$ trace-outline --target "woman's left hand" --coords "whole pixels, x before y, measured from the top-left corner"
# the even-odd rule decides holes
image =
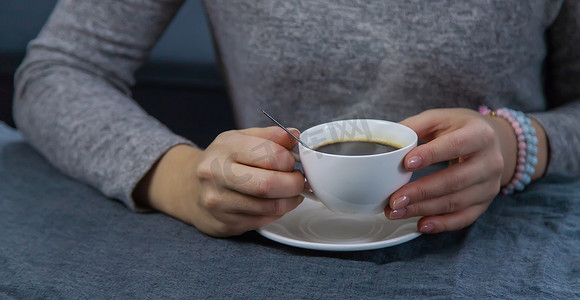
[[[418,222],[418,230],[423,233],[435,233],[461,229],[471,224],[485,211],[499,191],[501,186],[510,180],[515,170],[517,154],[517,139],[509,122],[503,118],[483,116],[472,110],[459,108],[429,110],[400,122],[412,129],[418,134],[419,140],[426,143],[410,151],[405,157],[404,166],[410,171],[417,171],[435,163],[447,161],[453,162],[448,168],[421,178],[402,187],[392,195],[384,214],[390,219],[398,219],[419,216],[425,216]]]

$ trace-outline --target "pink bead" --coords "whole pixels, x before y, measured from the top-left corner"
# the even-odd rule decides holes
[[[520,142],[524,142],[525,140],[525,136],[524,135],[521,135],[517,136],[518,141]]]
[[[480,106],[478,109],[479,113],[483,115],[488,115],[492,112],[491,111],[488,107],[484,106]]]
[[[523,175],[523,174],[518,172],[517,174],[516,172],[515,178],[519,180],[521,180]]]
[[[522,149],[518,151],[518,156],[526,156],[527,152],[526,154],[526,150]]]
[[[527,149],[527,146],[525,142],[519,142],[518,145],[518,149]]]
[[[519,127],[515,128],[515,131],[517,135],[519,135],[523,134],[523,130]]]
[[[525,170],[525,166],[523,165],[518,165],[517,167],[517,171],[520,172],[524,172]]]
[[[520,157],[519,156],[518,161],[517,163],[523,165],[527,162],[526,161],[525,157]]]

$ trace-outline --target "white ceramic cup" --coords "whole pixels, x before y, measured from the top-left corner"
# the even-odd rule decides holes
[[[383,212],[391,194],[409,181],[412,174],[403,168],[403,160],[406,154],[417,145],[417,136],[415,132],[406,126],[389,121],[366,119],[354,119],[326,123],[315,126],[302,132],[300,138],[309,148],[299,144],[299,155],[305,175],[311,191],[306,190],[301,194],[308,198],[322,202],[326,207],[335,212],[355,214],[377,214]],[[348,141],[357,140],[384,142],[401,148],[394,151],[379,154],[367,155],[339,155],[323,153],[311,149],[328,142],[335,141]]]

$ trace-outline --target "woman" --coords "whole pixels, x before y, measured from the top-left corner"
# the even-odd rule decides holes
[[[400,121],[415,130],[425,143],[406,155],[405,168],[415,171],[444,160],[456,162],[446,169],[406,185],[392,195],[385,215],[392,219],[424,216],[417,225],[420,232],[431,233],[464,228],[484,212],[502,187],[507,194],[523,188],[530,180],[557,173],[580,174],[580,123],[580,45],[580,5],[575,1],[516,1],[495,3],[431,1],[427,2],[399,1],[334,2],[306,1],[205,1],[233,102],[239,127],[247,129],[224,132],[205,150],[176,135],[141,110],[130,98],[128,87],[134,83],[134,74],[183,1],[82,1],[61,0],[38,38],[31,42],[27,56],[16,77],[15,122],[28,140],[60,170],[97,188],[135,210],[153,208],[189,223],[212,236],[231,236],[261,227],[300,205],[304,179],[301,173],[293,170],[294,161],[289,151],[296,143],[264,118],[257,108],[263,108],[301,128],[336,119],[359,117]],[[514,110],[478,113],[475,109],[482,104],[495,108],[508,107]],[[266,154],[251,150],[266,143],[271,151]],[[250,174],[250,180],[234,180],[241,174]]]

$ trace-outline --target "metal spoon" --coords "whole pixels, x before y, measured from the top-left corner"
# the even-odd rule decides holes
[[[267,113],[262,109],[261,110],[262,112],[275,123],[280,127],[283,129],[295,139],[305,147],[309,149],[311,148],[309,147],[302,141],[290,132],[287,128],[282,125]]]

